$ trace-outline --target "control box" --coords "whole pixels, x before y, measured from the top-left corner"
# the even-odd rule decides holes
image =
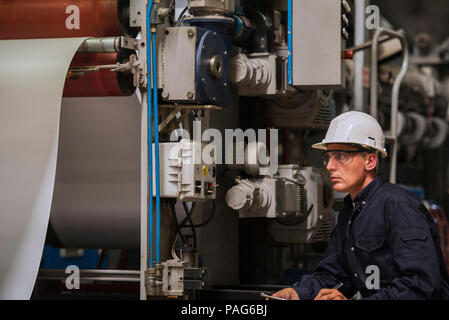
[[[216,175],[217,171],[215,162],[211,164],[205,164],[202,158],[202,143],[184,139],[178,142],[174,142],[160,143],[159,155],[160,163],[160,196],[163,198],[177,198],[183,201],[193,202],[200,201],[204,201],[208,199],[215,199],[216,193]],[[153,196],[155,196],[155,168],[153,164]],[[155,156],[155,149],[153,143],[153,160]]]

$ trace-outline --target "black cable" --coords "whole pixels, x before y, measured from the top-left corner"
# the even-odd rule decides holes
[[[195,225],[191,225],[187,226],[185,225],[179,226],[180,228],[191,227],[197,228],[202,227],[206,225],[214,218],[216,210],[216,202],[214,198],[212,203],[213,205],[212,212],[209,218],[205,221]]]
[[[183,235],[178,228],[179,226],[176,215],[175,203],[173,202],[171,202],[170,205],[170,211],[174,219],[175,225],[175,238],[178,233],[183,243],[186,243],[186,241]]]
[[[198,247],[197,246],[197,242],[196,231],[194,226],[193,221],[191,217],[193,212],[193,203],[190,211],[189,211],[185,202],[181,202],[183,203],[184,210],[186,214],[186,218],[188,218],[192,232],[194,243],[194,248]],[[186,227],[188,227],[187,225]]]
[[[196,203],[194,202],[193,201],[191,209],[188,214],[186,212],[186,217],[180,222],[176,230],[177,233],[181,228],[186,227],[186,224],[189,219],[189,215],[190,215],[193,213],[193,209]]]

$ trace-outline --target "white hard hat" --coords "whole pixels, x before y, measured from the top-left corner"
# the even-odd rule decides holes
[[[382,157],[386,157],[387,153],[385,147],[385,138],[381,127],[375,118],[363,112],[351,111],[342,114],[333,119],[329,127],[324,140],[311,146],[314,148],[326,150],[326,145],[331,143],[354,144],[359,145],[364,148],[369,148],[377,150],[381,153]]]

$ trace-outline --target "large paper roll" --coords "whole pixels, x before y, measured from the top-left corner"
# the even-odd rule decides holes
[[[63,39],[15,40],[0,41],[0,225],[0,240],[2,244],[0,255],[0,299],[28,299],[31,295],[40,263],[49,217],[52,200],[56,167],[61,102],[64,83],[68,68],[73,56],[85,38],[65,38]]]
[[[53,203],[50,220],[56,235],[64,247],[81,248],[139,248],[140,242],[140,117],[141,107],[138,99],[135,95],[130,97],[64,98],[61,113],[61,124],[57,170]]]

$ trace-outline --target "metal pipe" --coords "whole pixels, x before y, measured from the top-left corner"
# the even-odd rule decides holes
[[[345,49],[348,51],[350,51],[357,52],[368,48],[372,46],[372,40],[366,42],[364,42],[358,45],[356,45],[350,48]],[[392,39],[393,37],[389,35],[385,35],[380,37],[379,38],[378,43],[382,43]],[[398,32],[402,32],[404,30],[400,29],[396,31]]]
[[[392,141],[393,145],[392,151],[390,171],[390,183],[396,183],[397,153],[397,129],[398,107],[400,85],[407,71],[409,58],[407,41],[404,32],[391,30],[382,28],[378,28],[374,33],[371,54],[372,59],[371,62],[371,82],[370,111],[372,116],[377,119],[377,80],[378,68],[377,64],[378,50],[378,44],[379,38],[382,33],[385,33],[400,40],[402,47],[402,57],[403,59],[401,68],[399,73],[395,79],[392,92],[391,113],[391,136],[389,137]]]
[[[148,156],[148,115],[147,111],[148,107],[148,91],[143,89],[141,91],[142,98],[141,105],[141,180],[140,184],[141,188],[140,198],[141,204],[141,217],[140,226],[141,232],[140,236],[141,240],[140,249],[140,300],[147,300],[147,293],[146,282],[148,265],[149,239],[149,230],[148,194],[149,181],[148,172],[148,165],[149,161]],[[142,32],[142,36],[145,40],[145,29]],[[146,55],[145,50],[143,50],[142,55]]]
[[[121,47],[120,42],[120,37],[107,37],[103,38],[89,38],[84,41],[77,51],[77,53],[110,53],[119,52]]]

